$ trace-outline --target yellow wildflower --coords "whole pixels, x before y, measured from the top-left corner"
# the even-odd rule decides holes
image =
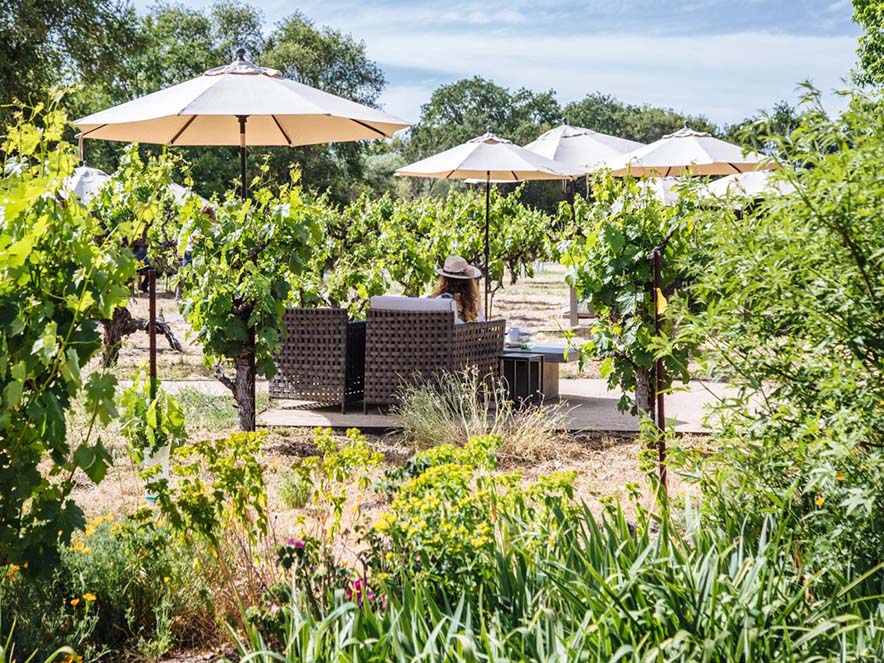
[[[169,583],[170,579],[170,577],[168,576],[164,576],[163,578],[163,582],[167,584]]]
[[[82,656],[75,654],[67,654],[61,659],[61,663],[82,663]]]
[[[838,471],[836,474],[836,479],[839,481],[843,481],[844,477],[844,475],[842,471]]]
[[[70,604],[75,607],[80,603],[80,598],[74,598],[70,600]]]
[[[90,592],[87,592],[83,594],[83,599],[88,602],[93,602],[97,599],[95,594]]]
[[[818,496],[815,501],[816,506],[822,506],[825,502],[825,497],[821,496]]]
[[[382,513],[378,518],[374,525],[375,530],[382,533],[389,530],[394,520],[393,514],[386,513]]]

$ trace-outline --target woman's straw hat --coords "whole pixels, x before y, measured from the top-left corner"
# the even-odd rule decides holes
[[[482,272],[476,267],[470,264],[463,258],[459,256],[451,256],[446,259],[443,268],[434,270],[436,274],[450,278],[465,279],[474,279],[482,276]]]

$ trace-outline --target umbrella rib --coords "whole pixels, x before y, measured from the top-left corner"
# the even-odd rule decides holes
[[[292,142],[290,138],[285,131],[282,126],[275,114],[270,114],[274,122],[290,148],[292,146]]]
[[[173,145],[180,137],[195,120],[199,116],[195,115],[192,115],[176,134],[175,134],[168,144]]]
[[[510,170],[512,171],[510,171],[513,177],[513,181],[518,181],[519,178],[515,172],[515,171]]]
[[[107,126],[107,124],[102,124],[98,126],[85,132],[81,132],[80,137],[84,138],[89,136],[90,134],[100,130],[101,129]]]
[[[382,131],[365,122],[353,118],[349,118],[351,122],[353,122],[378,134],[379,137],[386,138],[386,134]]]
[[[444,179],[450,179],[453,174],[454,174],[455,170],[451,170],[445,175]]]
[[[738,174],[742,172],[732,163],[727,161],[727,165],[734,169],[734,172]]]

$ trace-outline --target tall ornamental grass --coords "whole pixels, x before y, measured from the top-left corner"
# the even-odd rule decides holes
[[[295,607],[287,611],[284,642],[272,648],[255,629],[238,642],[245,661],[563,661],[625,661],[646,663],[667,661],[742,662],[799,661],[876,661],[884,658],[884,607],[877,597],[861,597],[854,589],[864,578],[836,578],[841,590],[831,595],[815,595],[818,578],[806,578],[791,555],[791,531],[770,517],[758,536],[744,537],[738,516],[724,529],[709,529],[695,512],[687,511],[688,534],[674,533],[666,516],[659,523],[645,513],[637,526],[627,522],[621,510],[610,510],[599,522],[586,506],[558,511],[552,519],[538,520],[520,509],[504,518],[494,572],[486,584],[469,595],[440,595],[438,583],[416,576],[411,584],[388,592],[381,582],[374,587],[384,601],[349,600],[340,592],[326,614],[311,614]],[[546,546],[522,546],[523,539],[544,540],[549,534]]]

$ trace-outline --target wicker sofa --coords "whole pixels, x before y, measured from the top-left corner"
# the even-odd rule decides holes
[[[269,389],[271,398],[289,399],[305,401],[304,406],[321,406],[340,405],[343,413],[348,403],[361,401],[363,397],[366,322],[348,322],[347,311],[339,308],[325,308],[305,309],[301,308],[286,310],[284,321],[285,333],[281,334],[280,349],[276,356],[277,374],[271,381]]]
[[[401,386],[416,379],[428,379],[443,371],[458,371],[473,366],[483,375],[496,375],[499,369],[499,357],[504,345],[505,321],[501,320],[456,325],[453,300],[414,300],[414,311],[409,305],[405,298],[374,298],[367,312],[364,401],[366,412],[370,405],[389,405],[395,402],[397,393]]]

